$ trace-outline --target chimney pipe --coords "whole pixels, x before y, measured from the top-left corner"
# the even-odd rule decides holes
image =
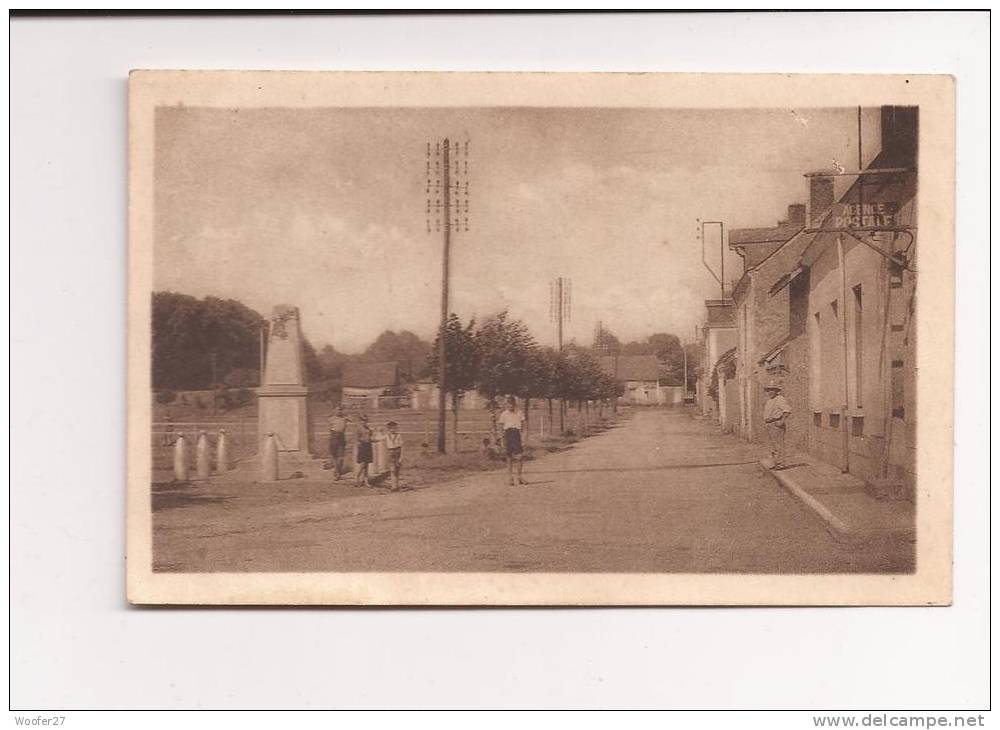
[[[832,208],[834,201],[834,177],[825,176],[821,173],[815,173],[809,177],[809,197],[807,217],[809,226],[813,228],[818,227],[827,213]]]

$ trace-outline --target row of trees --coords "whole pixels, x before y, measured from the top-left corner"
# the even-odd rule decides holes
[[[507,312],[501,312],[478,324],[473,318],[466,324],[453,312],[448,319],[445,335],[446,367],[444,389],[451,397],[453,413],[453,428],[457,430],[458,411],[463,393],[475,389],[488,398],[496,429],[496,413],[502,406],[503,397],[514,396],[523,400],[525,419],[529,417],[532,400],[546,399],[551,418],[554,402],[576,401],[589,410],[589,401],[597,401],[602,409],[606,401],[615,399],[624,393],[624,384],[603,371],[595,357],[587,350],[571,346],[560,352],[553,348],[540,346],[522,321],[510,318]],[[437,356],[440,340],[439,334],[428,358],[427,371],[437,382],[439,364]]]
[[[152,297],[152,382],[154,390],[206,390],[221,387],[241,389],[260,385],[260,339],[267,336],[269,323],[262,315],[238,301],[207,297],[202,299],[172,292],[155,292]],[[350,361],[373,362],[396,361],[404,379],[415,380],[424,375],[430,344],[410,331],[394,332],[386,329],[362,354],[342,354],[327,344],[319,353],[303,335],[303,360],[307,383],[326,382],[329,389],[339,390],[344,367]]]

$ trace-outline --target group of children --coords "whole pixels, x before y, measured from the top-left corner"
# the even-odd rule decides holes
[[[373,442],[383,442],[387,448],[389,469],[391,480],[391,491],[398,491],[400,487],[400,473],[401,469],[403,440],[395,421],[388,421],[384,430],[380,429],[376,434],[369,425],[367,415],[361,414],[355,427],[355,471],[354,475],[355,487],[370,487],[369,476],[369,469],[373,459]],[[344,413],[343,406],[338,406],[328,420],[330,435],[329,448],[335,474],[334,479],[339,481],[344,470],[344,459],[346,451],[346,430],[350,419]]]
[[[392,491],[399,491],[402,459],[403,439],[395,421],[389,421],[384,428],[375,433],[369,425],[367,415],[361,414],[357,419],[355,430],[355,466],[354,477],[355,487],[369,487],[369,469],[373,459],[373,442],[383,442],[387,450]],[[503,432],[503,440],[510,486],[515,485],[515,464],[516,468],[516,483],[521,485],[528,484],[522,477],[524,416],[517,408],[516,401],[512,396],[498,419]],[[332,415],[328,417],[330,454],[335,474],[334,479],[339,481],[344,470],[344,461],[347,445],[346,432],[350,419],[345,414],[343,406],[338,405]]]

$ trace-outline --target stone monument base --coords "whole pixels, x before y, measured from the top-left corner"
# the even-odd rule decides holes
[[[275,436],[279,453],[296,453],[305,458],[311,458],[309,450],[309,424],[306,399],[309,391],[306,387],[297,385],[282,385],[268,384],[257,389],[259,414],[259,444],[261,448],[268,434],[272,432]]]

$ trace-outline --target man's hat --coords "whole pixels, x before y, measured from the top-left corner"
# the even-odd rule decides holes
[[[782,391],[782,386],[775,381],[773,381],[764,386],[764,391]]]

